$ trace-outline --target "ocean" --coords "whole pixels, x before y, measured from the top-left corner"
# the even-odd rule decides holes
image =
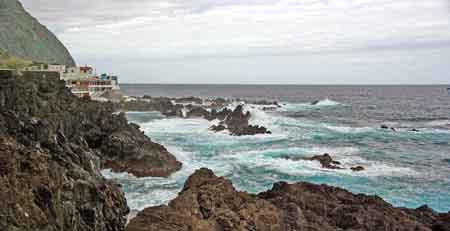
[[[450,211],[450,96],[445,86],[304,86],[262,85],[125,85],[120,86],[126,95],[140,95],[179,97],[186,96],[238,98],[244,100],[266,100],[277,101],[283,106],[277,111],[263,111],[262,106],[247,104],[244,108],[252,113],[251,123],[267,127],[273,134],[235,137],[222,133],[214,133],[208,130],[211,123],[203,119],[166,118],[157,112],[131,112],[127,114],[129,120],[140,125],[142,130],[153,140],[162,144],[184,164],[182,170],[167,178],[137,178],[125,173],[113,173],[108,170],[102,172],[107,178],[114,178],[122,184],[131,210],[138,211],[150,206],[164,204],[176,197],[188,176],[200,167],[207,167],[213,170],[216,174],[230,179],[238,190],[256,193],[270,189],[273,183],[279,181],[292,182],[305,181],[342,187],[352,192],[377,195],[395,206],[413,208],[426,204],[438,212]],[[360,171],[323,169],[318,162],[290,160],[284,157],[307,157],[328,153],[347,168],[358,165],[364,166],[366,170]],[[383,124],[394,127],[396,131],[379,128]],[[317,105],[310,105],[310,101],[321,100]]]

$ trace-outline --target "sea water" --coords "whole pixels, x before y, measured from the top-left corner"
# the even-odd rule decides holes
[[[126,94],[180,97],[184,96],[223,97],[256,100],[277,100],[282,106],[278,111],[262,111],[263,106],[248,104],[244,108],[252,114],[250,124],[265,125],[273,134],[237,137],[231,136],[224,132],[215,133],[207,129],[217,121],[210,122],[204,119],[167,118],[156,112],[131,112],[127,114],[129,120],[140,125],[142,130],[154,141],[161,143],[183,163],[183,169],[168,178],[138,178],[126,173],[113,173],[107,170],[102,173],[107,177],[117,179],[123,186],[129,206],[136,212],[150,206],[164,204],[176,197],[188,176],[200,167],[208,167],[218,175],[230,179],[238,190],[256,193],[270,189],[274,182],[282,181],[291,182],[305,181],[342,187],[355,193],[377,195],[395,206],[413,208],[426,204],[437,211],[446,212],[450,210],[450,98],[443,86],[300,86],[178,85],[123,85]],[[327,153],[344,165],[345,170],[324,169],[315,161],[294,161],[285,157],[307,157]],[[348,168],[361,165],[366,169],[361,172],[353,172]],[[380,129],[381,123],[394,127],[396,131]],[[309,103],[314,100],[321,100],[316,106]],[[236,107],[236,102],[228,107]]]

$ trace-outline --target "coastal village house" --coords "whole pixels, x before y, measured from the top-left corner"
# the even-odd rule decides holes
[[[79,97],[88,96],[94,99],[96,98],[100,98],[103,94],[112,92],[113,91],[119,91],[120,89],[117,76],[113,76],[106,74],[102,74],[99,76],[95,73],[94,68],[86,65],[79,67],[66,67],[65,65],[36,63],[34,65],[24,68],[23,72],[56,72],[60,74],[60,79],[65,81],[67,87],[71,90],[73,94]]]

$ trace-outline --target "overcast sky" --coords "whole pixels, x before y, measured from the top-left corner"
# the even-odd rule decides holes
[[[96,66],[99,72],[109,71],[119,75],[122,82],[139,83],[215,83],[338,84],[450,84],[450,0],[168,0],[164,1],[152,0],[21,0],[27,10],[53,31],[63,41],[79,64],[90,64]]]

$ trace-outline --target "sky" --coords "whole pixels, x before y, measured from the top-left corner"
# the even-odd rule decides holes
[[[108,72],[119,75],[122,83],[143,83],[270,84],[450,84],[450,0],[148,0],[21,0],[25,8],[58,36],[61,41],[67,46],[79,65],[89,64],[95,66],[98,72]]]

